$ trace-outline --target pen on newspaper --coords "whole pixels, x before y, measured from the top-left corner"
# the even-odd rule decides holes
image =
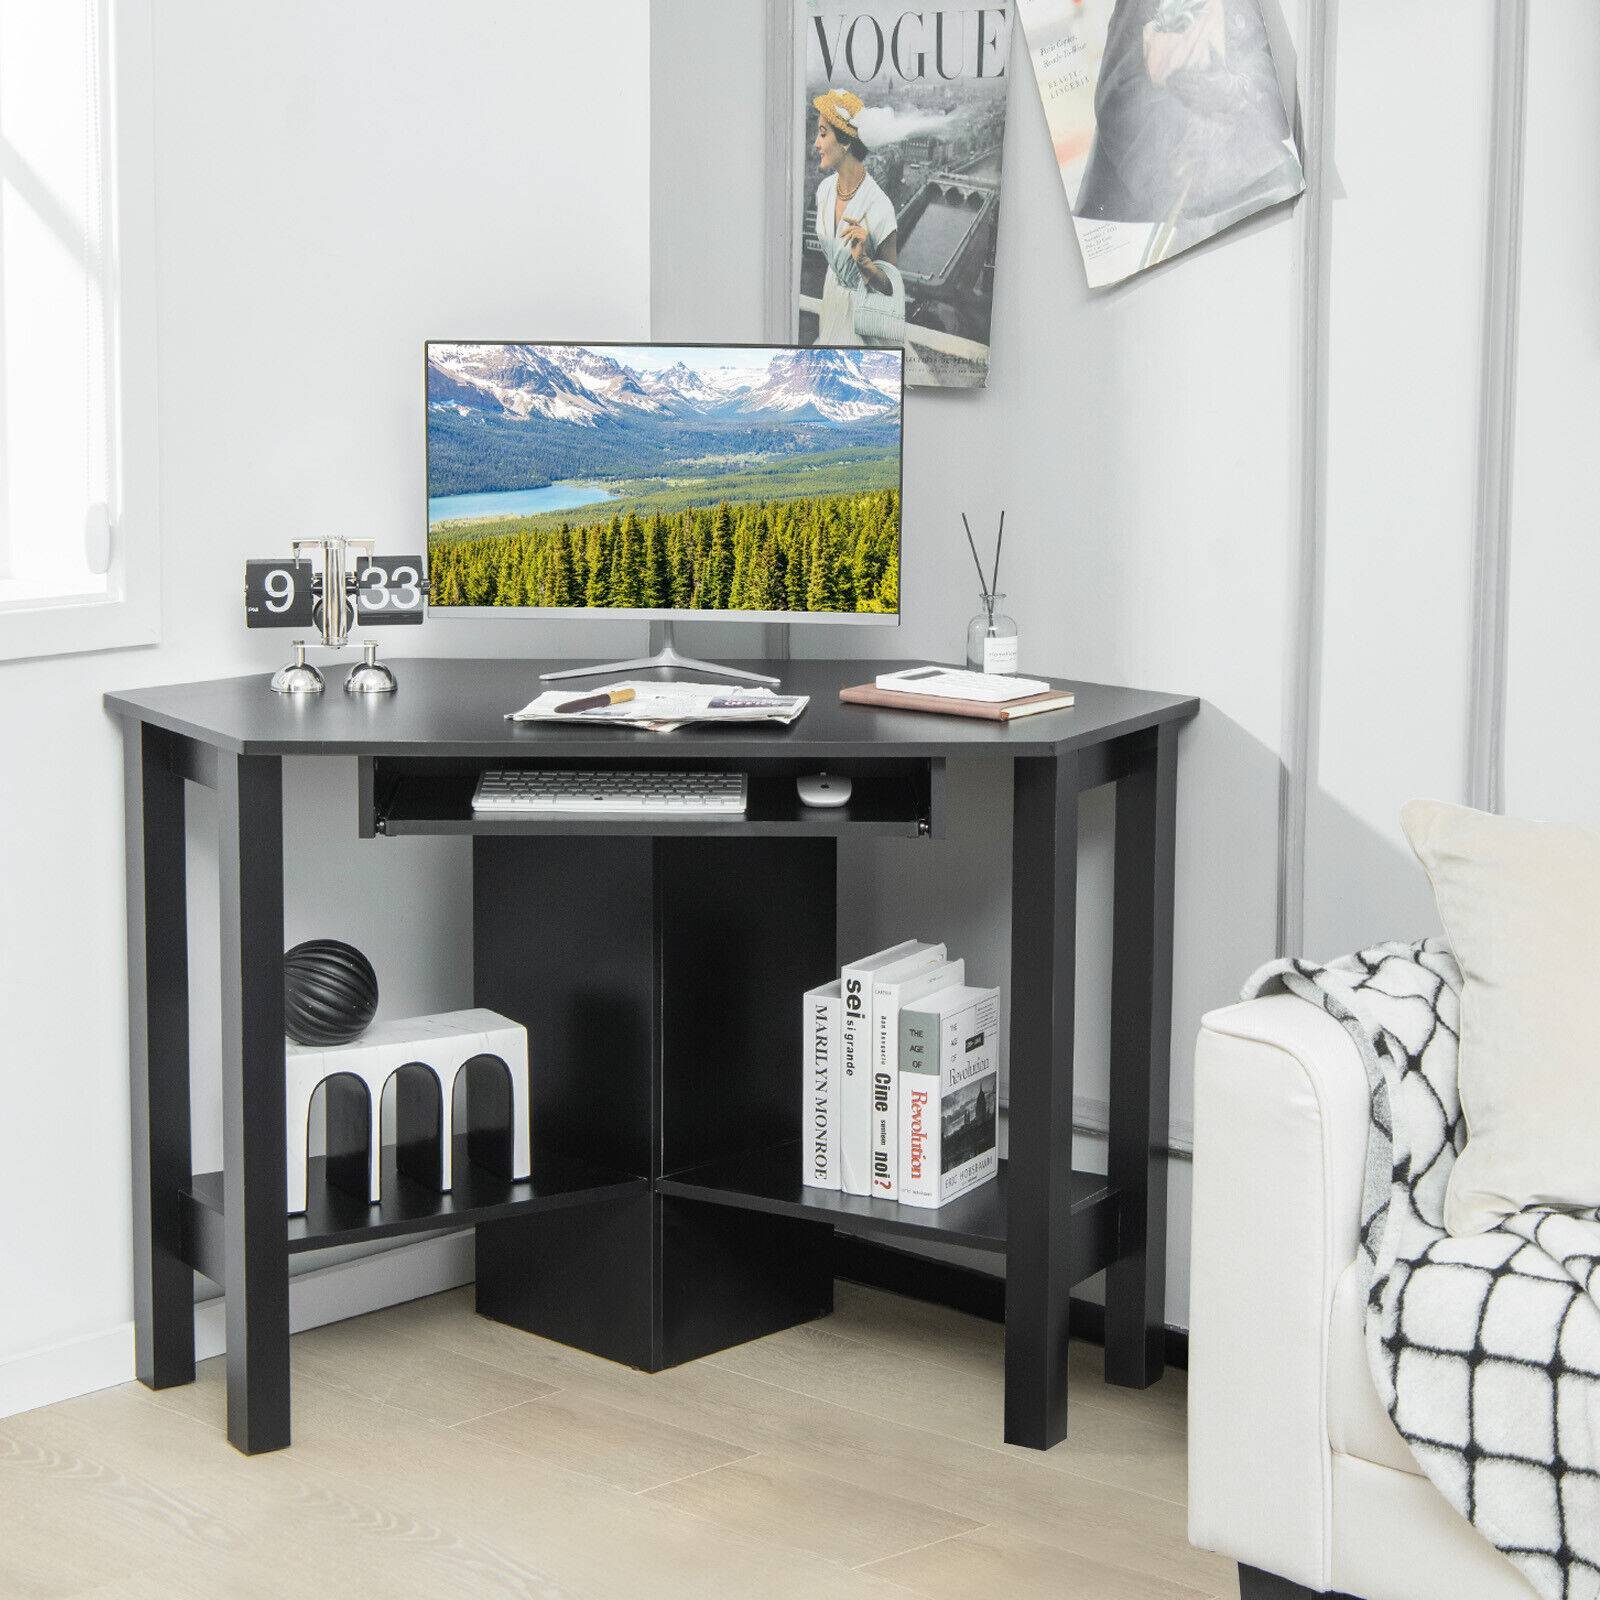
[[[635,699],[636,691],[631,688],[620,688],[584,696],[558,704],[553,709],[557,714],[572,713],[597,709]]]

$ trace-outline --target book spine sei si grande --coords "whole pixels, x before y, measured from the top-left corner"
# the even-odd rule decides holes
[[[870,1093],[867,1079],[865,1037],[869,1021],[866,1012],[871,982],[870,973],[855,972],[846,968],[842,977],[840,1078],[839,1091],[839,1129],[840,1185],[843,1192],[864,1195],[870,1191]]]
[[[997,1144],[999,1085],[999,992],[997,988],[950,989],[903,1008],[900,1015],[900,1130],[899,1201],[922,1207],[937,1207],[993,1178],[998,1171]]]
[[[839,1058],[841,1047],[841,980],[835,980],[805,993],[802,1005],[802,1046],[805,1065],[803,1103],[803,1176],[806,1186],[836,1190],[840,1188],[839,1113]]]
[[[958,958],[897,981],[881,980],[874,982],[871,1021],[872,1074],[871,1079],[871,1195],[875,1199],[894,1200],[898,1199],[900,1014],[903,1005],[965,982],[964,962]]]

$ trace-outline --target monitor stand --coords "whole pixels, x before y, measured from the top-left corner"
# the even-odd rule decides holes
[[[780,678],[682,656],[675,650],[673,621],[668,620],[663,623],[651,623],[651,640],[655,653],[646,657],[540,673],[541,681],[552,681],[587,676],[668,668],[700,672],[721,678],[729,678],[777,686]]]

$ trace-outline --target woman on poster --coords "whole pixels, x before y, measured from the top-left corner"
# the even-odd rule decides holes
[[[812,100],[819,118],[814,146],[823,175],[816,192],[816,232],[828,265],[816,340],[817,344],[857,344],[863,342],[855,329],[855,290],[863,284],[870,293],[894,297],[898,275],[891,270],[897,261],[898,219],[893,203],[864,166],[868,150],[860,138],[857,122],[865,103],[849,90],[832,89]]]

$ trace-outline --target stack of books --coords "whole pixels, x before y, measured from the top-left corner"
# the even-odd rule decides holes
[[[996,1176],[999,1085],[999,990],[967,984],[964,961],[948,959],[946,945],[910,940],[845,966],[839,978],[803,996],[804,1105],[803,1178],[807,1185],[924,1207],[937,1207]]]
[[[841,688],[841,702],[881,708],[977,718],[1005,722],[1042,713],[1070,709],[1075,703],[1075,693],[1055,687],[1047,680],[1012,677],[933,665],[882,673],[872,683]]]

